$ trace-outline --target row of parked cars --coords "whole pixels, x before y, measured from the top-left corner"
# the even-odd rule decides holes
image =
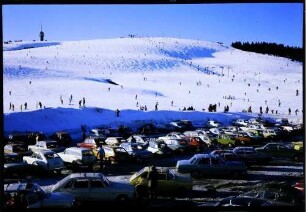
[[[265,153],[270,156],[261,162],[269,162],[274,157],[280,157],[292,160],[301,161],[304,159],[303,150],[303,142],[293,142],[288,144],[279,142],[270,142],[264,145],[255,147],[238,147],[233,150],[225,149],[216,147],[212,148],[212,144],[209,137],[200,130],[196,131],[187,131],[183,133],[173,132],[157,138],[148,138],[142,135],[133,135],[126,139],[122,137],[107,137],[104,141],[96,138],[87,138],[82,142],[77,144],[77,147],[70,147],[66,148],[62,146],[56,141],[39,141],[34,145],[29,145],[25,151],[26,146],[22,148],[24,151],[17,154],[10,148],[18,145],[14,144],[9,144],[4,147],[5,157],[5,163],[4,165],[6,174],[14,173],[18,169],[23,170],[24,163],[30,166],[28,170],[33,169],[42,173],[45,171],[54,171],[59,172],[63,169],[65,169],[67,165],[74,168],[81,167],[87,167],[92,168],[96,161],[101,159],[99,155],[99,148],[103,148],[105,153],[105,159],[113,163],[117,163],[131,161],[142,162],[150,160],[155,156],[169,157],[175,153],[194,152],[205,152],[211,149],[218,149],[213,153],[220,155],[227,160],[239,160],[239,154],[243,153],[257,162],[260,158],[264,158],[262,153],[260,156],[259,152]],[[200,137],[207,137],[206,143]],[[248,165],[252,163],[250,159],[245,163]],[[195,132],[199,136],[193,136]],[[17,163],[18,159],[21,163]],[[21,160],[17,157],[20,156]]]
[[[127,181],[113,179],[111,180],[101,173],[88,172],[88,173],[83,172],[73,173],[68,175],[53,185],[47,190],[42,189],[39,185],[31,182],[6,182],[4,185],[4,198],[5,208],[75,208],[82,204],[93,203],[98,202],[103,205],[106,202],[126,202],[149,196],[148,179],[148,174],[151,168],[152,167],[144,167],[131,176]],[[168,167],[156,167],[158,174],[158,192],[159,196],[184,196],[192,191],[193,181],[189,175],[181,175]]]

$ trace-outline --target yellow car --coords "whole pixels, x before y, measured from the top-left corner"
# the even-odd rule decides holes
[[[157,196],[186,196],[192,189],[193,185],[192,178],[188,175],[181,174],[174,172],[176,171],[167,167],[156,167],[158,174]],[[145,167],[131,176],[129,180],[130,183],[135,186],[138,195],[146,197],[148,196],[148,174],[151,167]]]
[[[295,142],[291,142],[293,146],[294,149],[298,151],[303,151],[303,142],[302,141],[299,141]]]

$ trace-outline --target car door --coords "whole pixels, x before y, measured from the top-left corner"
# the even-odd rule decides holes
[[[213,176],[214,174],[214,168],[213,170],[210,164],[210,158],[202,158],[200,159],[199,160],[197,166],[197,170],[204,176]]]
[[[90,201],[106,201],[111,200],[109,188],[99,179],[92,179],[90,180],[90,184],[89,195]]]
[[[87,179],[75,179],[72,184],[71,187],[68,187],[67,190],[70,194],[71,193],[76,196],[79,201],[88,201],[90,200],[89,189],[89,180]]]
[[[225,177],[229,174],[231,174],[232,167],[231,167],[222,160],[223,159],[217,158],[210,158],[211,172],[214,175],[212,176],[221,177]]]
[[[174,194],[175,190],[175,185],[174,178],[170,179],[172,178],[166,174],[168,173],[162,172],[160,173],[158,173],[158,184],[157,189],[158,194],[162,194],[160,195],[167,194]]]

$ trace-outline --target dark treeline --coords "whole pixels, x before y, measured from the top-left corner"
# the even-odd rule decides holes
[[[271,43],[263,42],[255,42],[250,43],[246,42],[241,43],[243,42],[238,41],[231,44],[232,47],[246,51],[254,52],[259,53],[266,54],[283,57],[289,58],[289,59],[302,62],[304,57],[303,56],[303,49],[298,47],[293,47],[285,46],[282,44]]]

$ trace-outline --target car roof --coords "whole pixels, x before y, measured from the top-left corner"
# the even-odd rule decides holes
[[[219,158],[219,156],[218,155],[206,154],[195,154],[194,157],[201,158]]]
[[[83,147],[70,147],[66,148],[67,151],[67,149],[71,150],[81,151],[84,150],[90,150],[90,149]]]
[[[72,178],[100,178],[104,176],[102,173],[92,173],[94,172],[90,173],[91,172],[87,173],[73,173],[69,175],[70,180]]]
[[[171,169],[169,168],[171,167],[163,167],[157,166],[155,167],[157,171],[161,173],[166,172]],[[145,171],[150,171],[151,170],[151,166],[147,166],[145,167],[144,168]]]

